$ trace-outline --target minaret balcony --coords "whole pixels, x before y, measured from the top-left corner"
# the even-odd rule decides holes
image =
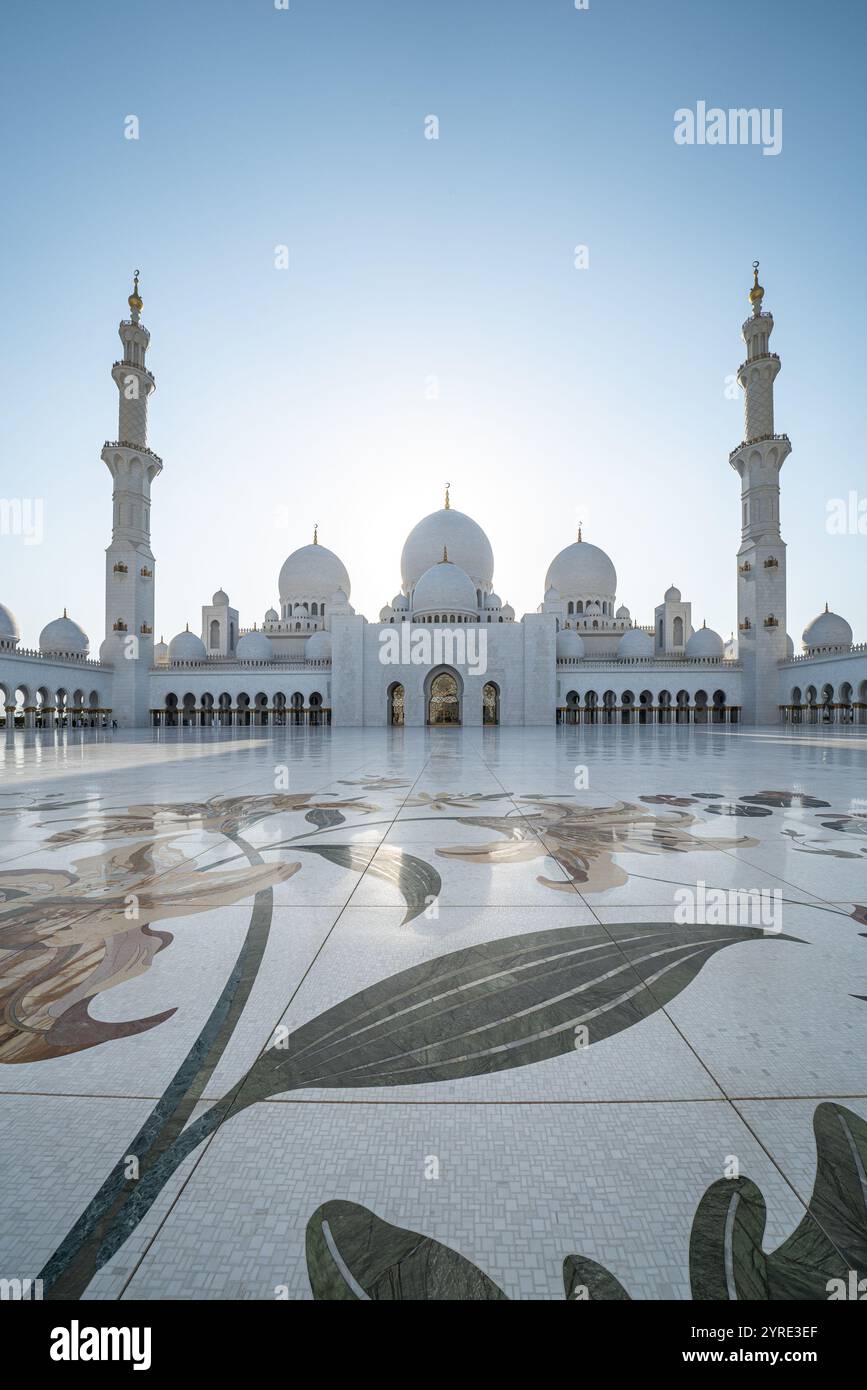
[[[142,623],[140,627],[140,633],[143,635],[152,635],[153,631],[152,626],[146,623]]]
[[[772,614],[766,617],[764,621],[764,627],[767,629],[772,629],[779,626],[779,620]]]
[[[127,624],[122,620],[118,618],[113,625],[113,631],[118,632],[127,632]]]
[[[740,444],[729,453],[729,460],[732,464],[739,454],[747,447],[766,442],[781,442],[788,446],[787,453],[791,450],[791,443],[788,434],[781,434],[773,433],[753,437],[742,440]]]
[[[153,578],[153,571],[146,566],[143,566],[140,571],[140,576],[144,579],[149,579]]]
[[[737,375],[739,379],[747,368],[759,362],[766,361],[773,361],[780,362],[779,354],[772,352],[766,351],[747,358],[745,361],[740,364],[737,370]]]
[[[744,621],[739,623],[738,626],[740,631],[750,631],[752,626],[748,617]]]
[[[113,572],[116,574],[128,574],[128,566],[122,562],[116,562],[113,567]]]
[[[779,562],[777,558],[773,557],[770,557],[764,560],[764,569],[773,569],[779,567]]]
[[[142,363],[137,363],[128,359],[122,359],[112,363],[112,370],[132,370],[137,372],[148,379],[155,390],[156,382],[155,376],[151,370]]]
[[[743,575],[749,573],[752,569],[751,565],[748,561],[738,567],[738,573]]]
[[[105,440],[103,447],[103,452],[119,449],[128,449],[139,455],[151,459],[161,470],[163,462],[157,454],[145,445],[126,440]]]

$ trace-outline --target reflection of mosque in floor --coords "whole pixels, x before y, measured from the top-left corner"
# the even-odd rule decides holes
[[[727,641],[704,625],[694,627],[691,604],[673,584],[642,623],[617,598],[617,575],[609,555],[579,535],[551,560],[538,609],[519,618],[494,589],[494,556],[489,540],[476,521],[451,506],[448,489],[443,507],[418,521],[402,548],[400,589],[372,623],[354,611],[347,567],[317,537],[288,556],[278,576],[278,603],[247,627],[221,587],[202,608],[198,632],[188,626],[168,643],[154,641],[156,565],[150,546],[151,487],[163,464],[147,444],[147,402],[156,385],[145,358],[151,337],[142,322],[137,276],[128,317],[119,326],[123,354],[111,370],[119,392],[118,440],[105,442],[101,456],[113,479],[113,530],[106,556],[106,634],[94,661],[86,633],[65,613],[42,628],[37,649],[23,649],[13,611],[0,604],[0,688],[7,727],[76,727],[115,721],[121,726],[372,725],[542,725],[555,723],[867,722],[867,648],[853,645],[850,624],[827,608],[805,627],[799,656],[786,632],[786,548],[780,532],[780,470],[792,447],[786,435],[775,433],[773,390],[781,359],[768,349],[773,322],[756,275],[742,332],[748,355],[737,371],[745,402],[745,436],[728,458],[741,480],[741,537],[736,559],[737,633]],[[424,630],[451,655],[440,661],[416,660],[416,637]],[[387,659],[383,635],[396,629],[413,638],[396,660]],[[484,662],[467,659],[471,635]]]

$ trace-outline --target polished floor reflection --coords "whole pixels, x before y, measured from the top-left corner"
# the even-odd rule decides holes
[[[19,734],[2,745],[0,800],[0,1277],[41,1279],[50,1298],[678,1298],[830,1298],[867,1251],[863,1174],[867,1167],[867,737],[855,730],[606,727],[406,729],[392,728]],[[431,694],[450,715],[453,691]]]

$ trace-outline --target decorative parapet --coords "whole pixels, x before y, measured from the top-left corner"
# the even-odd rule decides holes
[[[789,657],[780,665],[785,665],[815,662],[819,663],[828,659],[863,655],[867,654],[867,642],[848,646],[816,648],[807,653]]]
[[[637,656],[607,659],[567,658],[557,660],[557,668],[579,671],[584,670],[607,670],[613,673],[628,667],[652,668],[659,667],[692,669],[706,667],[720,668],[727,671],[742,669],[741,663],[724,657],[710,656],[688,657],[659,654],[655,656]]]
[[[31,661],[35,660],[53,664],[74,665],[78,667],[82,666],[104,670],[111,670],[111,666],[106,666],[98,660],[71,654],[67,655],[61,654],[44,653],[37,649],[18,648],[3,648],[2,653],[3,660],[12,659]]]
[[[162,673],[173,670],[214,671],[242,671],[252,669],[264,671],[288,671],[331,670],[331,660],[306,660],[273,658],[266,661],[241,660],[222,656],[206,657],[200,660],[170,660],[167,664],[149,668]]]

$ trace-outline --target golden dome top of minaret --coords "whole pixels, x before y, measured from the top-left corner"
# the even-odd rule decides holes
[[[759,261],[753,261],[754,283],[749,292],[749,300],[754,309],[761,305],[764,294],[764,288],[759,284],[758,277]]]
[[[139,293],[139,277],[140,273],[137,268],[134,273],[134,285],[132,294],[128,298],[128,303],[131,309],[139,313],[144,305]]]

